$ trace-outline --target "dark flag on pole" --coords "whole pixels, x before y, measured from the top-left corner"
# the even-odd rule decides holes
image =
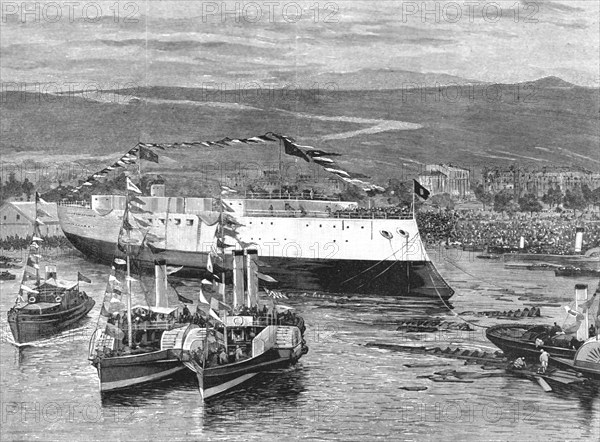
[[[296,145],[285,138],[283,138],[284,148],[286,154],[296,156],[301,158],[308,162],[310,162],[310,160],[308,156],[299,148]]]
[[[152,162],[159,163],[159,156],[148,148],[141,146],[139,154],[139,158],[143,160],[151,161]]]
[[[426,200],[428,199],[430,195],[430,191],[423,186],[417,181],[413,179],[414,187],[414,193],[423,199]]]

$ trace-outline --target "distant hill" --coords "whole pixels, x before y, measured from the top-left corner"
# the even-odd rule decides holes
[[[338,159],[345,168],[369,175],[382,184],[392,177],[414,176],[425,164],[447,162],[475,169],[487,165],[574,165],[594,170],[600,170],[599,90],[574,86],[557,78],[551,77],[516,85],[465,84],[459,87],[443,87],[397,90],[390,83],[390,90],[287,90],[211,91],[187,88],[153,87],[112,92],[83,99],[78,95],[41,97],[32,94],[6,93],[0,95],[2,135],[0,145],[3,163],[41,162],[65,165],[75,162],[91,169],[108,162],[141,141],[172,142],[195,140],[216,140],[226,137],[249,137],[271,131],[294,137],[300,142],[345,154]],[[169,153],[159,166],[173,172],[183,167],[190,176],[204,164],[251,164],[256,167],[277,161],[277,145]],[[408,81],[412,76],[400,72],[396,78]],[[397,75],[391,71],[381,75]]]
[[[390,89],[407,89],[416,87],[423,88],[430,88],[440,86],[457,85],[478,84],[483,82],[466,79],[461,77],[444,74],[430,73],[421,73],[403,70],[385,69],[363,69],[355,72],[339,73],[326,73],[311,78],[315,83],[320,84],[332,83],[336,85],[338,90],[367,90]],[[381,85],[386,85],[382,89]]]

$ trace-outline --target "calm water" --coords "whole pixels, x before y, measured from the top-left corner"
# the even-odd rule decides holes
[[[12,345],[5,314],[13,303],[17,282],[2,282],[0,309],[1,344],[1,440],[241,440],[275,440],[281,438],[331,440],[502,440],[600,440],[600,397],[570,393],[545,393],[533,382],[503,376],[477,379],[472,383],[438,383],[416,377],[444,369],[483,372],[478,366],[465,366],[462,361],[385,350],[364,346],[368,342],[443,346],[453,344],[467,348],[495,351],[482,332],[404,333],[396,330],[399,322],[418,316],[433,315],[449,319],[454,317],[441,303],[396,300],[361,296],[316,298],[291,295],[289,302],[306,319],[309,353],[293,368],[263,375],[250,385],[202,405],[193,376],[189,376],[101,399],[95,369],[86,361],[89,338],[99,313],[108,268],[73,257],[59,260],[59,271],[67,278],[79,269],[94,280],[87,292],[93,294],[98,304],[79,328],[33,347],[18,348]],[[539,323],[564,322],[564,311],[561,307],[572,300],[575,279],[555,278],[552,272],[505,270],[501,262],[478,260],[469,255],[434,256],[439,271],[457,291],[451,301],[455,312],[516,309],[535,305],[543,307]],[[496,323],[493,319],[464,316],[484,326]],[[404,391],[405,386],[424,386],[426,391]],[[586,280],[593,292],[599,281]],[[407,368],[408,363],[432,366]]]

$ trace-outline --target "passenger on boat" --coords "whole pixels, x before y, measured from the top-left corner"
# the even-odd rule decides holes
[[[538,337],[538,338],[535,339],[535,344],[536,348],[538,348],[544,345],[544,341]]]
[[[229,361],[227,353],[225,349],[225,347],[221,347],[221,351],[219,354],[219,363],[220,365],[224,365],[228,363]]]
[[[235,355],[235,360],[238,361],[246,357],[241,348],[239,347],[241,346],[236,346]]]
[[[553,336],[562,332],[563,331],[561,327],[556,324],[558,323],[554,322],[554,326],[552,328],[551,326],[550,332],[551,336]]]
[[[518,357],[513,363],[513,368],[520,370],[526,368],[526,363],[523,357]]]
[[[548,366],[549,357],[549,353],[547,352],[542,348],[541,353],[539,358],[541,365],[539,373],[545,374],[547,370]]]
[[[180,322],[185,323],[190,321],[191,314],[189,308],[188,310],[187,305],[184,305],[181,316],[180,317]]]
[[[591,324],[588,331],[588,336],[591,338],[596,336],[596,329],[594,325],[595,324]]]

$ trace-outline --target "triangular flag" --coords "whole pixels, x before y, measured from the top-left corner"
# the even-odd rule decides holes
[[[268,275],[260,273],[257,273],[258,278],[266,282],[270,282],[273,283],[278,281]]]
[[[203,304],[209,304],[208,300],[206,299],[203,293],[202,289],[200,289],[199,296],[199,302]]]
[[[31,239],[34,241],[38,241],[42,242],[43,240],[43,239],[37,236],[35,236]]]
[[[20,287],[21,289],[22,290],[28,293],[34,294],[38,294],[40,293],[36,290],[30,288],[22,284]]]
[[[212,255],[208,254],[206,267],[209,272],[213,273],[214,271],[214,269],[211,256]]]
[[[79,272],[78,273],[78,277],[77,275],[78,281],[89,283],[93,282],[89,278]]]
[[[183,269],[183,266],[176,267],[172,266],[167,266],[167,275],[171,275]]]
[[[142,194],[141,190],[135,185],[133,183],[129,177],[127,177],[126,180],[126,186],[128,191],[132,191],[139,194]]]
[[[218,321],[222,323],[223,322],[215,311],[211,308],[209,311],[210,316],[217,320]]]
[[[114,261],[115,264],[121,265],[125,265],[126,263],[126,261],[120,258],[115,258]]]

